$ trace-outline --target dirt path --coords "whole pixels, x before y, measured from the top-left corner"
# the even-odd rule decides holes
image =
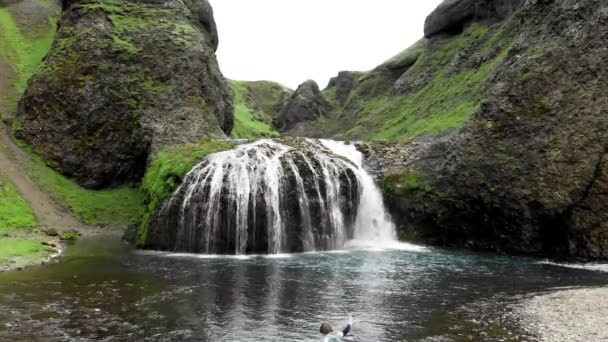
[[[8,129],[5,125],[1,125],[0,130],[0,173],[13,182],[17,190],[29,204],[38,220],[42,226],[65,229],[76,229],[83,226],[70,213],[59,206],[29,178],[23,167],[28,162],[30,157],[14,144],[9,135]]]

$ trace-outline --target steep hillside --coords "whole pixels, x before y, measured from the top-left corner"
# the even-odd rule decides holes
[[[160,3],[153,1],[94,1],[82,0],[65,2],[57,37],[42,69],[31,81],[20,103],[15,130],[17,136],[23,139],[52,166],[64,174],[75,179],[85,187],[98,188],[139,181],[143,175],[150,152],[165,146],[199,140],[204,137],[224,137],[233,130],[232,94],[218,67],[214,52],[219,42],[210,5],[205,1],[168,2]]]
[[[467,1],[448,1],[427,19],[427,37],[370,71],[364,72],[342,72],[330,81],[321,98],[317,96],[304,104],[300,98],[289,104],[284,116],[296,118],[289,127],[280,127],[282,132],[297,135],[335,137],[345,139],[384,140],[397,140],[441,132],[462,126],[479,108],[481,101],[487,93],[487,85],[493,73],[501,64],[515,43],[520,33],[517,22],[503,19],[517,9],[518,1]],[[300,116],[296,114],[303,107],[318,108],[315,116]],[[319,102],[330,102],[330,106],[324,105],[319,108]],[[491,4],[502,3],[496,8]]]
[[[399,144],[372,144],[365,147],[369,160],[384,165],[384,185],[388,203],[404,237],[445,245],[497,250],[519,253],[608,259],[608,87],[604,81],[608,78],[608,70],[602,66],[608,64],[608,2],[595,0],[527,1],[494,33],[481,35],[483,44],[462,63],[459,51],[438,77],[447,77],[454,65],[478,63],[478,57],[492,64],[481,64],[475,75],[432,95],[437,98],[432,106],[419,107],[418,115],[456,113],[460,111],[448,111],[458,100],[466,115],[455,115],[465,123],[463,128],[447,134],[431,136]],[[394,133],[410,134],[417,125],[413,123],[394,130],[387,127],[378,136],[392,137]],[[484,75],[483,66],[494,65],[482,88],[466,83]],[[488,46],[504,46],[494,52],[494,59],[482,58]],[[468,40],[472,31],[481,30],[472,26],[452,41]],[[434,111],[440,103],[446,106],[446,111]],[[400,121],[392,121],[397,128]]]
[[[60,7],[55,0],[22,0],[20,1],[8,1],[0,3],[0,116],[6,118],[11,117],[16,110],[19,97],[23,94],[27,82],[37,70],[42,60],[49,50],[52,44],[56,29],[56,23],[60,13]]]
[[[274,136],[278,134],[272,127],[273,120],[277,115],[292,92],[291,90],[277,83],[266,81],[229,81],[234,93],[235,109],[235,126],[232,133],[233,137],[241,139],[254,139]]]

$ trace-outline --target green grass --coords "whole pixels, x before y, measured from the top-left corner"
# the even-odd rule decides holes
[[[37,185],[47,193],[62,206],[68,209],[84,224],[92,226],[118,226],[135,224],[141,207],[141,195],[137,189],[128,187],[104,190],[90,190],[82,188],[78,184],[47,166],[41,158],[33,153],[25,144],[20,142],[19,146],[30,154],[32,161],[25,167],[29,176],[35,181]]]
[[[35,227],[38,223],[33,212],[27,203],[17,191],[12,183],[6,179],[0,176],[0,236],[1,236],[15,229],[27,229]]]
[[[267,122],[266,123],[258,112],[260,112],[253,109],[246,97],[248,90],[246,82],[232,81],[230,83],[234,93],[235,113],[235,125],[232,134],[235,138],[244,139],[255,139],[274,136],[278,135]]]
[[[16,76],[12,83],[15,94],[11,96],[8,94],[0,94],[0,102],[8,111],[12,112],[16,110],[18,98],[22,95],[25,90],[28,80],[37,72],[44,57],[51,48],[55,34],[56,28],[56,18],[52,16],[48,18],[48,23],[41,24],[39,28],[31,35],[27,35],[22,32],[10,11],[10,7],[0,7],[0,56],[12,69]]]
[[[408,79],[415,87],[404,94],[394,94],[392,87],[386,87],[387,81],[382,69],[370,71],[359,78],[360,85],[351,96],[346,109],[338,109],[337,117],[341,119],[339,123],[329,123],[325,125],[330,131],[341,134],[346,138],[361,138],[369,140],[402,140],[462,127],[474,113],[478,112],[486,90],[484,86],[494,71],[505,59],[518,36],[517,30],[512,29],[510,22],[492,27],[474,24],[459,36],[426,44],[418,43],[385,63],[407,64],[416,61],[408,72]],[[461,51],[475,51],[465,59],[458,57]],[[484,61],[475,65],[475,60]]]
[[[144,177],[142,184],[142,191],[145,197],[144,202],[140,217],[138,235],[138,245],[144,245],[147,238],[148,227],[157,211],[163,202],[169,197],[182,181],[185,175],[197,164],[210,154],[234,148],[235,144],[229,141],[219,140],[204,140],[198,143],[191,143],[168,148],[156,154],[153,159]]]
[[[42,245],[40,241],[32,240],[27,240],[7,238],[0,238],[0,264],[11,263],[13,258],[17,257],[30,260],[43,258],[49,255],[53,251],[49,247]]]

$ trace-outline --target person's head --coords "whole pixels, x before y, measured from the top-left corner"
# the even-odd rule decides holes
[[[332,332],[333,330],[330,324],[326,323],[323,323],[320,328],[320,333],[324,335],[326,335]]]

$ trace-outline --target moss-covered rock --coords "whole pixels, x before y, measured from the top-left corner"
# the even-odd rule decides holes
[[[386,160],[385,196],[391,210],[405,236],[413,232],[425,241],[445,245],[519,253],[565,257],[608,258],[607,196],[608,114],[608,88],[603,80],[608,79],[608,69],[600,67],[608,63],[607,45],[608,39],[608,4],[590,0],[581,1],[528,1],[493,34],[487,33],[475,50],[484,51],[484,44],[496,45],[495,54],[501,59],[477,95],[480,102],[463,128],[441,136],[429,137],[415,149],[404,149],[400,158]],[[446,78],[461,59],[457,54],[445,72]],[[394,171],[402,182],[395,182]],[[420,179],[424,179],[425,186],[419,187]],[[410,146],[423,141],[417,138]],[[412,174],[416,175],[415,182],[410,179]],[[477,63],[469,59],[464,63]],[[477,72],[485,67],[481,64]]]
[[[217,46],[217,35],[211,9],[206,0],[179,1],[80,0],[64,2],[57,37],[41,71],[31,80],[19,107],[15,133],[24,140],[53,167],[76,180],[85,187],[98,188],[139,181],[143,175],[149,154],[165,146],[199,140],[204,137],[223,137],[231,132],[233,125],[232,94],[218,67],[214,53]]]
[[[143,207],[138,224],[137,243],[140,247],[146,245],[148,238],[148,229],[162,204],[170,197],[173,192],[181,183],[188,172],[208,155],[214,153],[230,149],[235,147],[235,143],[225,140],[213,140],[207,139],[195,143],[191,143],[169,147],[160,151],[153,156],[149,167],[142,182],[141,190],[144,197]]]

